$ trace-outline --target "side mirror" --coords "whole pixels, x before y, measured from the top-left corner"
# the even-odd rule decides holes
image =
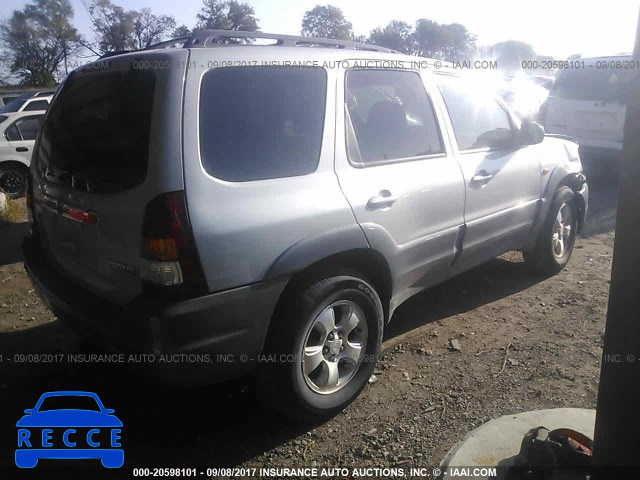
[[[520,130],[520,137],[523,145],[532,145],[541,143],[544,139],[545,134],[544,129],[541,125],[531,122],[527,121],[523,121]]]
[[[115,410],[113,409],[106,409],[105,408],[104,413],[109,414],[115,413]]]
[[[33,409],[25,409],[24,412],[26,414],[31,414],[33,413]]]

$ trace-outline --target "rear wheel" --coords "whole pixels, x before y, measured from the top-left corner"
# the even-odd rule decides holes
[[[26,168],[22,164],[14,163],[9,163],[0,165],[0,192],[11,198],[18,198],[24,196],[26,191],[27,172]]]
[[[258,389],[264,399],[275,408],[296,419],[307,420],[334,415],[348,405],[366,385],[375,367],[381,344],[383,325],[383,311],[380,299],[373,287],[359,276],[341,275],[323,279],[288,295],[274,316],[262,361],[258,370]]]
[[[555,274],[559,272],[568,264],[575,242],[577,230],[577,211],[574,191],[564,185],[556,193],[553,200],[546,220],[540,232],[534,249],[522,252],[526,263],[533,268],[548,274]]]

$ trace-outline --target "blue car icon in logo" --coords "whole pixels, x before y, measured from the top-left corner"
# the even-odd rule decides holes
[[[41,396],[34,408],[25,410],[26,414],[17,422],[18,432],[18,442],[15,454],[15,464],[21,468],[34,468],[40,459],[100,459],[105,468],[120,468],[124,462],[124,453],[121,447],[121,434],[122,422],[113,414],[114,410],[106,409],[97,395],[91,392],[75,391],[58,391],[45,393]]]

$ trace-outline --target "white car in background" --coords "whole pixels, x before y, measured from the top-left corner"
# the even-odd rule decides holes
[[[45,92],[28,92],[22,94],[10,101],[0,108],[0,114],[28,111],[46,111],[50,105],[53,95],[52,91],[47,91]]]
[[[26,187],[26,179],[33,149],[35,140],[45,115],[45,111],[24,111],[26,112],[0,114],[0,192],[5,194],[11,198],[16,198],[24,195]]]
[[[617,160],[622,150],[623,134],[626,109],[625,97],[628,93],[632,76],[637,73],[640,66],[628,55],[584,58],[573,61],[578,64],[575,68],[559,70],[548,98],[541,108],[539,120],[547,133],[567,135],[576,139],[580,146],[581,157],[588,162],[595,160],[599,163],[609,160]]]

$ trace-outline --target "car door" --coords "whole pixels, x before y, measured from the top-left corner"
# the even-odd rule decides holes
[[[6,152],[4,152],[4,156],[21,162],[28,166],[30,165],[31,156],[36,137],[42,123],[44,115],[31,115],[22,117],[18,119],[10,125],[6,127],[4,134],[7,143],[5,146]]]
[[[429,78],[417,71],[353,68],[339,79],[344,82],[338,90],[339,109],[337,114],[336,171],[342,189],[372,248],[382,253],[389,263],[393,278],[392,307],[422,289],[446,278],[460,228],[463,224],[464,188],[462,173],[441,130],[442,112],[428,94]]]
[[[449,126],[455,139],[456,155],[464,176],[466,196],[464,214],[466,228],[461,253],[451,274],[480,263],[511,249],[520,248],[525,242],[531,230],[540,199],[541,167],[535,146],[520,146],[517,137],[517,129],[508,112],[489,89],[454,76],[441,76],[438,81],[450,120]]]

